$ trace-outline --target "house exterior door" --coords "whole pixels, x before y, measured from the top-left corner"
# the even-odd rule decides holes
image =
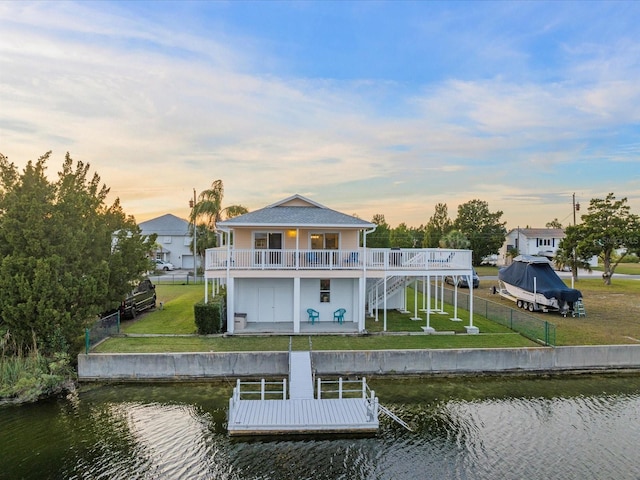
[[[266,323],[281,322],[288,322],[292,321],[292,305],[293,299],[291,289],[283,286],[277,286],[273,287],[267,286],[258,288],[258,322]]]
[[[278,266],[282,264],[282,232],[256,232],[254,235],[254,241],[255,257],[254,261],[256,266]]]

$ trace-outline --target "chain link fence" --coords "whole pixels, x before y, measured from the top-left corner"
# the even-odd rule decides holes
[[[556,346],[556,325],[520,310],[512,308],[474,296],[473,303],[473,313],[481,315],[490,320],[507,327],[534,341],[551,346]],[[462,292],[458,288],[458,308],[469,311],[469,294]],[[444,302],[453,305],[454,301],[454,290],[448,289],[444,289]]]
[[[106,338],[118,333],[120,330],[120,311],[115,311],[117,312],[102,317],[97,320],[89,327],[85,329],[85,350],[88,355],[91,348],[92,348]]]
[[[166,273],[158,275],[150,275],[148,278],[156,285],[164,284],[165,285],[183,285],[204,284],[204,275],[196,275],[194,278],[193,272],[177,272],[173,273]]]

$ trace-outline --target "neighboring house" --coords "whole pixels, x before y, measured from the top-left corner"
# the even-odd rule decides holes
[[[553,260],[561,240],[565,237],[564,230],[556,228],[516,228],[507,233],[505,242],[501,248],[498,255],[498,266],[504,266],[511,263],[511,257],[509,253],[512,249],[517,249],[518,253],[524,255],[541,255]]]
[[[194,256],[190,248],[192,240],[189,229],[189,222],[171,214],[164,215],[144,222],[139,223],[143,235],[157,234],[155,257],[173,264],[176,269],[194,269]]]
[[[366,249],[366,237],[375,230],[376,225],[358,218],[332,210],[300,195],[295,195],[264,208],[218,223],[217,228],[224,236],[223,246],[206,250],[205,297],[209,289],[208,282],[226,285],[228,332],[233,333],[236,328],[244,328],[244,321],[265,331],[272,330],[298,332],[322,328],[339,331],[365,331],[365,310],[397,308],[405,306],[396,304],[409,282],[421,279],[433,280],[448,275],[472,275],[471,251],[446,249]],[[345,308],[344,323],[334,322],[334,312]],[[319,312],[319,319],[313,323],[309,322],[308,308]]]
[[[513,258],[508,254],[512,249],[517,249],[519,254],[528,255],[538,255],[547,257],[552,263],[561,241],[565,236],[564,229],[548,228],[516,228],[507,233],[505,242],[501,248],[498,255],[497,265],[502,266],[509,265]],[[594,256],[588,261],[591,267],[598,267],[598,256]]]

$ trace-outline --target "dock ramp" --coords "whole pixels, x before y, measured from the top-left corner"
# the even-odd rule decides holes
[[[379,429],[378,410],[378,400],[374,392],[369,389],[364,378],[352,381],[339,379],[331,381],[318,379],[315,393],[311,360],[311,352],[289,352],[289,375],[288,390],[286,378],[280,381],[243,382],[238,379],[229,402],[228,431],[231,436],[252,435],[338,433],[343,434],[375,433]]]

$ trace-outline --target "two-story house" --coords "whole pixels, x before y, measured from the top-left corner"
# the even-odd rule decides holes
[[[178,269],[194,269],[194,256],[191,250],[192,237],[190,233],[189,222],[172,214],[167,214],[140,223],[139,226],[143,235],[157,234],[155,258],[171,263]]]
[[[499,252],[497,265],[504,266],[509,264],[511,259],[510,252],[515,249],[522,255],[537,255],[544,256],[552,260],[555,255],[561,241],[565,236],[564,230],[557,228],[517,228],[509,231],[506,236],[505,241]]]
[[[263,208],[219,223],[217,227],[224,235],[223,246],[206,250],[205,291],[209,290],[209,282],[222,283],[226,286],[228,331],[233,334],[235,314],[245,314],[247,322],[275,328],[276,324],[294,333],[313,330],[318,324],[341,331],[364,331],[366,310],[389,308],[391,297],[398,294],[410,279],[424,279],[443,278],[445,274],[472,277],[471,251],[446,249],[367,249],[366,237],[375,230],[376,225],[353,216],[335,211],[300,195],[295,195]],[[343,323],[336,322],[334,314],[339,309],[345,309]],[[308,309],[318,312],[320,317],[309,323]]]

